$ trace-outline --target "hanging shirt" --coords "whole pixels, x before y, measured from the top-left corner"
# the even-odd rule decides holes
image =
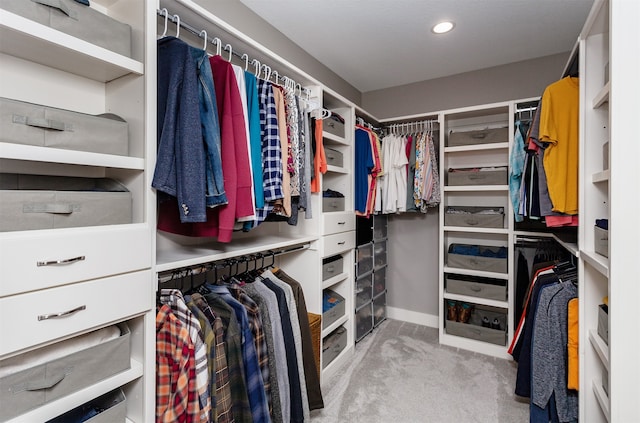
[[[514,139],[514,144],[511,150],[509,172],[509,188],[510,196],[514,211],[514,218],[516,222],[521,222],[525,219],[517,212],[520,199],[520,189],[522,181],[526,152],[525,151],[524,140],[520,126],[520,121],[517,121]]]
[[[251,151],[252,147],[251,144],[250,127],[248,107],[247,88],[245,80],[245,71],[240,66],[232,65],[232,68],[234,72],[242,105],[243,114],[246,137],[248,158],[249,170],[251,177],[250,181],[251,187],[251,205],[254,212],[248,216],[238,217],[237,221],[242,222],[255,220],[255,206],[256,208],[255,191],[253,185],[253,163],[251,155]]]
[[[281,145],[281,155],[282,161],[280,165],[282,168],[283,181],[282,182],[283,195],[282,204],[282,210],[281,214],[285,216],[291,216],[291,189],[290,180],[291,176],[287,170],[287,165],[289,158],[289,145],[287,133],[287,119],[286,115],[283,88],[277,85],[273,85],[273,92],[275,101],[277,118]]]
[[[354,207],[357,212],[366,213],[367,209],[367,200],[369,192],[369,182],[368,177],[374,166],[372,156],[371,143],[369,133],[365,130],[361,128],[355,128],[355,155],[354,178],[354,195],[355,203]]]
[[[251,72],[245,71],[245,76],[248,116],[249,124],[250,150],[251,164],[255,202],[256,209],[264,207],[263,169],[262,168],[262,148],[260,118],[260,103],[258,93],[257,79]]]

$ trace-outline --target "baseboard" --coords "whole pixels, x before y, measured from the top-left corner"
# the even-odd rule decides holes
[[[423,313],[387,306],[386,308],[387,316],[388,318],[426,326],[434,328],[438,328],[438,316],[429,314]]]

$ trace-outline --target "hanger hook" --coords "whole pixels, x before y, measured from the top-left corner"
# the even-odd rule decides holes
[[[175,14],[174,16],[173,14],[172,20],[175,24],[176,22],[176,38],[179,38],[180,28],[180,19],[179,15]]]
[[[302,97],[302,87],[300,83],[296,83],[296,87],[298,90],[298,97]]]
[[[246,72],[248,68],[249,58],[248,54],[244,53],[243,55],[242,53],[241,59],[245,61],[245,66],[244,68],[245,72]]]
[[[275,76],[274,81],[275,84],[278,84],[279,75],[278,71],[274,70],[273,69],[272,73]],[[271,74],[270,75],[271,77]]]
[[[169,14],[167,9],[165,8],[164,7],[161,11],[161,14],[164,15],[164,30],[161,36],[161,38],[163,38],[167,35],[168,27],[168,20]]]
[[[200,31],[200,34],[198,35],[204,38],[204,42],[203,49],[205,51],[207,50],[208,36],[206,30],[203,29],[204,30]]]
[[[222,46],[221,41],[218,37],[214,37],[212,41],[213,44],[216,45],[216,55],[221,55]]]
[[[228,47],[229,55],[228,62],[231,62],[232,60],[232,46],[230,44],[226,44],[224,48],[225,52],[226,51]]]
[[[251,64],[255,66],[255,70],[254,75],[255,73],[256,77],[260,77],[259,76],[261,65],[260,61],[259,61],[256,59],[252,59]]]

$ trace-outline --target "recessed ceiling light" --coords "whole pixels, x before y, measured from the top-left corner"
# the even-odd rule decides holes
[[[450,31],[454,28],[455,24],[453,22],[445,21],[437,24],[432,28],[432,32],[439,34],[445,33]]]

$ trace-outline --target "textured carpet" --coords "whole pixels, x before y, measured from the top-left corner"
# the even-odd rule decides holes
[[[398,321],[386,320],[361,342],[357,344],[354,360],[322,383],[325,409],[312,412],[312,423],[325,423],[360,422],[367,423],[390,422],[396,423],[453,422],[519,423],[528,421],[528,403],[519,402],[513,394],[516,368],[514,362],[439,345],[437,329]]]

